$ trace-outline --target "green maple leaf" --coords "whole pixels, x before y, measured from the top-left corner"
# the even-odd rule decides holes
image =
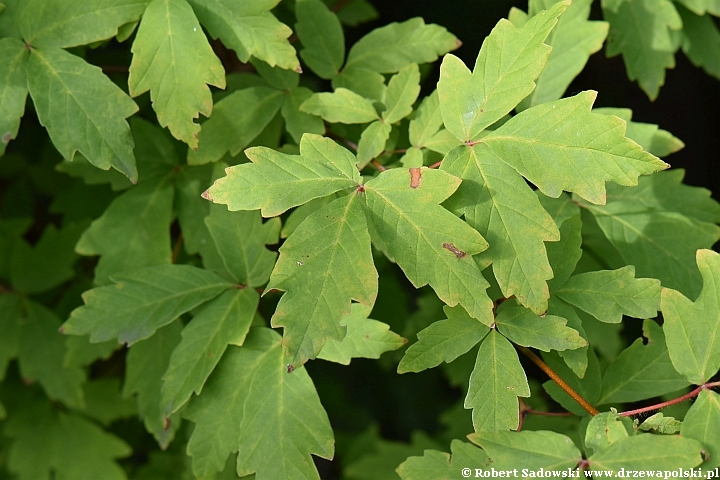
[[[190,398],[193,392],[199,395],[207,379],[220,360],[228,345],[241,345],[250,328],[259,300],[259,295],[254,290],[246,288],[241,290],[237,289],[226,291],[215,299],[205,304],[182,331],[182,339],[172,353],[167,370],[163,375],[161,405],[168,414],[178,411]]]
[[[225,88],[224,68],[212,50],[190,6],[183,0],[153,0],[145,11],[132,47],[133,58],[128,83],[131,95],[135,97],[149,91],[160,125],[169,128],[173,136],[185,142],[192,148],[197,148],[200,128],[194,121],[200,113],[209,117],[212,110],[212,97],[208,85]]]
[[[458,190],[447,202],[448,208],[464,215],[467,222],[487,239],[491,247],[482,256],[492,261],[493,272],[505,297],[514,295],[524,304],[539,314],[546,312],[549,290],[546,282],[553,277],[543,241],[559,241],[560,235],[557,226],[539,202],[538,198],[516,171],[494,155],[482,143],[471,147],[461,146],[451,151],[444,159],[440,169],[464,179]]]
[[[25,101],[28,93],[26,71],[29,52],[21,41],[10,38],[2,38],[0,42],[0,157],[4,154],[7,144],[16,137],[19,129],[20,119],[23,115],[25,110]]]
[[[536,106],[517,115],[482,140],[492,153],[514,168],[549,197],[558,197],[563,190],[573,192],[595,204],[605,204],[605,181],[611,181],[624,185],[637,185],[639,176],[649,174],[669,167],[666,163],[646,152],[634,142],[624,137],[626,122],[616,117],[592,113],[591,108],[596,96],[596,92],[586,91],[572,97]]]
[[[417,333],[418,341],[408,348],[398,366],[398,373],[417,372],[438,366],[443,362],[450,363],[460,356],[466,353],[486,336],[489,331],[488,327],[469,316],[461,306],[451,307],[445,306],[443,309],[448,319],[435,322]]]
[[[677,435],[661,435],[642,434],[631,436],[613,443],[603,450],[590,456],[588,460],[591,469],[615,472],[616,474],[622,467],[626,470],[659,470],[685,468],[694,468],[702,462],[701,452],[702,446],[698,441]]]
[[[356,157],[330,139],[315,135],[304,135],[300,145],[300,155],[289,155],[264,147],[255,147],[247,150],[246,154],[253,163],[244,164],[226,169],[226,176],[216,181],[204,195],[208,200],[228,205],[229,211],[260,209],[264,217],[276,216],[290,208],[344,189],[356,187],[362,183],[359,172],[355,166]]]
[[[24,5],[19,20],[19,26],[25,41],[34,47],[44,48],[51,47],[68,48],[92,43],[111,38],[117,35],[120,26],[138,21],[150,0],[95,0],[91,2],[68,2],[61,0],[28,0]]]
[[[352,358],[379,358],[385,352],[399,349],[408,341],[393,332],[387,324],[368,318],[373,307],[355,303],[351,307],[351,313],[342,318],[339,325],[347,327],[347,333],[341,341],[329,338],[316,358],[347,365],[351,363]]]
[[[212,272],[188,265],[158,265],[112,276],[114,284],[86,291],[83,295],[85,305],[75,309],[62,327],[63,333],[77,335],[90,334],[91,342],[100,342],[116,338],[121,343],[131,344],[152,336],[157,329],[170,323],[184,313],[217,296],[232,285]]]
[[[479,449],[472,445],[458,440],[452,440],[450,447],[451,454],[429,449],[424,451],[423,456],[413,456],[408,458],[395,470],[402,480],[450,480],[458,478],[462,474],[462,469],[470,465],[476,468],[484,466],[491,461],[483,450]],[[475,469],[471,472],[475,474]]]
[[[35,401],[25,405],[8,420],[4,433],[12,439],[8,452],[7,466],[9,471],[19,475],[19,478],[49,478],[53,474],[59,479],[93,480],[100,478],[111,480],[123,480],[127,478],[124,471],[114,460],[129,456],[132,450],[124,441],[100,428],[97,424],[77,414],[60,412],[53,409],[50,403]]]
[[[134,344],[128,350],[123,391],[123,395],[126,399],[137,393],[137,407],[139,416],[143,421],[146,429],[154,436],[161,448],[166,449],[180,426],[181,419],[179,414],[170,415],[161,403],[161,380],[169,365],[171,355],[180,343],[182,324],[178,320],[160,329],[151,337]]]
[[[395,259],[406,275],[416,288],[429,284],[443,301],[450,306],[461,304],[471,316],[488,325],[493,321],[491,302],[485,291],[488,284],[472,256],[487,249],[487,243],[480,234],[438,204],[448,198],[459,187],[460,179],[442,171],[424,168],[420,169],[394,169],[383,172],[365,185],[369,216],[374,228],[385,244],[391,257]]]
[[[112,167],[124,174],[132,181],[137,181],[137,170],[132,150],[133,143],[129,127],[125,119],[136,112],[139,107],[98,68],[63,50],[49,48],[32,50],[27,67],[28,88],[40,121],[47,129],[54,145],[66,160],[72,160],[76,152],[80,153],[94,165],[104,170]]]
[[[200,250],[204,266],[233,282],[251,287],[257,287],[267,282],[278,255],[266,249],[265,245],[278,243],[281,224],[279,219],[273,219],[263,223],[258,211],[229,212],[223,205],[213,205],[210,209],[210,214],[204,219],[211,241],[202,246]]]
[[[266,86],[254,86],[234,92],[223,98],[214,106],[212,117],[205,122],[198,138],[198,150],[189,149],[187,160],[190,165],[199,165],[218,161],[228,152],[234,157],[246,147],[269,125],[283,104],[283,93],[277,90]]]
[[[296,25],[297,34],[304,47],[299,54],[307,66],[320,77],[326,79],[330,79],[338,73],[343,65],[345,53],[345,41],[342,26],[336,14],[329,9],[324,3],[318,0],[303,0],[296,3],[295,12],[298,21]]]
[[[568,326],[565,318],[549,314],[540,317],[524,307],[508,307],[499,312],[496,317],[496,328],[504,336],[516,344],[539,349],[545,351],[556,350],[554,351],[572,350],[587,346],[588,342],[580,336],[578,331]]]
[[[670,358],[676,370],[682,374],[691,382],[699,385],[705,383],[720,370],[720,291],[716,288],[720,280],[720,255],[710,250],[697,250],[697,264],[704,282],[703,289],[694,303],[679,292],[667,288],[663,289],[661,299],[661,308],[665,322],[664,327]]]
[[[682,437],[694,439],[702,443],[704,448],[707,453],[708,459],[703,465],[704,468],[709,470],[720,466],[720,439],[716,433],[720,427],[720,395],[708,389],[704,389],[699,395],[696,400],[685,415],[680,432]]]
[[[472,408],[473,425],[476,431],[491,431],[514,430],[518,428],[519,414],[518,397],[530,397],[530,391],[525,373],[520,363],[516,352],[511,343],[495,330],[491,330],[482,342],[478,351],[474,368],[471,375],[467,394],[464,404],[466,409]]]
[[[288,40],[292,33],[291,29],[276,19],[269,11],[278,4],[278,0],[237,2],[232,0],[188,0],[200,20],[214,38],[218,38],[227,46],[235,51],[241,61],[245,63],[253,56],[264,61],[270,65],[301,72],[295,50]]]
[[[523,431],[521,432],[480,432],[467,435],[470,441],[483,448],[492,461],[492,466],[496,469],[513,469],[520,465],[524,468],[531,470],[538,470],[542,468],[546,470],[561,470],[569,468],[575,468],[582,457],[580,452],[573,442],[566,436],[552,431]]]
[[[366,98],[352,91],[345,88],[336,88],[333,93],[326,92],[314,94],[300,106],[300,111],[321,117],[328,122],[333,123],[341,123],[350,124],[371,122],[379,118],[379,117],[372,102]]]
[[[658,125],[631,121],[632,117],[632,110],[623,108],[611,108],[603,107],[601,108],[594,108],[592,112],[614,115],[626,121],[627,127],[625,135],[629,138],[636,142],[648,152],[659,157],[664,157],[681,149],[684,148],[684,143],[668,131],[660,129]],[[654,178],[658,176],[652,176],[650,177],[643,177],[638,181],[641,183],[649,178]],[[675,169],[671,171],[673,175],[677,172],[682,172],[682,169]],[[670,173],[665,173],[661,177],[666,178]],[[609,190],[616,186],[609,186]]]
[[[720,60],[717,59],[720,54],[720,32],[709,14],[699,16],[695,13],[685,9],[680,5],[675,5],[682,19],[683,26],[682,35],[682,50],[695,66],[704,68],[705,72],[717,78],[720,77]]]
[[[188,453],[193,457],[193,471],[199,477],[209,477],[223,469],[229,454],[238,452],[237,472],[241,477],[255,472],[257,480],[292,479],[319,479],[310,454],[331,459],[335,450],[331,426],[310,378],[304,368],[298,368],[289,375],[285,368],[286,361],[279,335],[268,328],[256,328],[251,330],[242,347],[230,346],[204,388],[203,394],[192,401],[183,415],[196,424],[188,444]]]
[[[387,90],[385,102],[387,109],[381,113],[383,121],[390,124],[395,123],[408,116],[412,111],[412,107],[415,102],[420,91],[420,74],[419,67],[413,63],[405,67],[390,79]]]
[[[602,404],[624,402],[632,402],[660,396],[677,391],[687,386],[689,382],[675,370],[669,356],[663,329],[658,324],[651,320],[646,320],[643,324],[644,335],[647,339],[647,344],[643,344],[643,339],[638,339],[620,353],[604,372],[602,383],[602,394],[597,403]]]
[[[140,267],[170,263],[172,254],[170,239],[170,225],[172,221],[172,209],[174,190],[168,178],[163,178],[135,186],[112,201],[101,217],[94,221],[83,234],[76,246],[76,251],[82,255],[101,255],[95,271],[95,281],[99,284],[107,284],[111,275]]]
[[[552,50],[543,42],[557,22],[558,17],[567,7],[570,2],[562,1],[533,17],[521,28],[517,28],[507,20],[501,20],[485,40],[478,55],[473,72],[469,71],[460,59],[452,55],[446,55],[442,62],[438,92],[443,119],[447,129],[463,142],[478,140],[481,132],[508,113],[524,98],[534,90],[534,81],[542,71]]]
[[[677,48],[672,37],[672,31],[682,29],[682,21],[671,1],[667,0],[652,0],[630,1],[621,0],[608,5],[603,1],[603,15],[610,25],[606,50],[608,58],[622,53],[630,81],[638,80],[640,86],[650,99],[656,99],[660,86],[664,85],[665,69],[675,67],[674,53]]]
[[[545,67],[536,80],[536,86],[531,95],[523,100],[520,105],[522,109],[561,98],[570,83],[584,68],[589,56],[601,49],[608,32],[608,26],[607,22],[588,21],[592,0],[574,0],[560,16],[558,22],[548,36],[545,43],[553,49]],[[550,9],[558,0],[530,0],[529,5],[529,15],[533,16],[545,9]]]
[[[635,267],[627,266],[617,270],[606,270],[584,273],[571,277],[555,292],[560,298],[590,314],[601,321],[609,323],[618,323],[622,321],[622,316],[626,315],[637,318],[650,318],[655,317],[659,308],[659,303],[661,286],[659,280],[635,278]]]
[[[266,290],[276,289],[287,292],[281,299],[272,318],[272,325],[285,327],[283,343],[287,348],[291,364],[295,367],[317,356],[328,339],[343,340],[345,329],[340,323],[341,319],[351,312],[351,299],[369,307],[373,306],[377,293],[377,273],[373,264],[366,218],[361,205],[362,200],[358,194],[350,194],[334,201],[307,217],[288,238],[280,250],[280,256],[271,276]]]

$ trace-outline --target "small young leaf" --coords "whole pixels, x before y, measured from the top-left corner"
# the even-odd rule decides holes
[[[344,60],[345,50],[344,34],[339,19],[321,0],[303,0],[296,2],[295,13],[298,21],[296,25],[297,34],[303,46],[300,55],[304,62],[321,78],[330,79],[338,73],[342,66]]]
[[[137,170],[132,150],[133,143],[129,127],[125,119],[139,109],[129,97],[96,67],[61,49],[50,48],[42,50],[32,49],[28,64],[28,88],[41,123],[47,128],[54,145],[66,160],[72,160],[78,150],[96,167],[106,170],[112,167],[124,174],[133,182],[137,181]]]
[[[633,402],[663,395],[677,391],[687,386],[689,382],[675,370],[669,356],[665,336],[661,327],[654,320],[645,320],[642,327],[648,344],[644,345],[642,339],[638,339],[621,353],[606,369],[602,381],[603,387],[601,396],[597,403],[604,404],[623,402]]]
[[[708,389],[704,389],[699,395],[694,403],[685,416],[680,432],[682,437],[694,439],[702,443],[708,455],[709,459],[702,467],[710,469],[720,466],[720,438],[717,434],[720,428],[720,395]]]
[[[338,199],[310,215],[288,238],[280,250],[280,256],[265,290],[278,289],[286,292],[281,299],[272,318],[272,327],[285,326],[283,343],[289,353],[291,366],[296,367],[317,356],[328,339],[341,341],[345,335],[345,329],[340,323],[341,319],[351,312],[351,300],[358,301],[368,307],[373,306],[377,293],[377,273],[373,264],[366,218],[360,203],[361,199],[356,192]]]
[[[461,306],[451,307],[445,306],[443,309],[448,319],[435,322],[417,334],[418,341],[407,349],[397,368],[398,373],[418,372],[435,367],[444,362],[449,363],[467,352],[485,337],[489,331],[488,327],[470,317]]]
[[[188,265],[158,265],[112,276],[114,284],[86,291],[83,295],[84,305],[74,310],[62,328],[63,333],[77,335],[91,334],[91,342],[100,342],[117,337],[119,342],[131,344],[152,336],[157,329],[170,323],[184,313],[217,296],[232,285],[212,272]]]
[[[213,205],[210,210],[210,215],[205,218],[205,223],[213,243],[203,245],[200,250],[204,266],[230,281],[250,287],[257,287],[266,283],[275,264],[277,253],[266,250],[265,245],[278,243],[281,222],[277,218],[263,223],[259,211],[228,212],[227,208],[221,205]]]
[[[506,115],[535,88],[535,80],[543,69],[552,50],[543,42],[555,25],[558,17],[570,3],[562,1],[535,16],[519,29],[507,20],[501,20],[485,40],[479,53],[472,74],[460,59],[452,55],[447,55],[442,62],[438,91],[443,119],[447,129],[463,142],[477,140],[482,131]]]
[[[525,373],[515,350],[508,340],[496,331],[491,330],[480,345],[473,371],[471,375],[467,394],[464,404],[465,408],[473,408],[473,425],[476,431],[494,432],[518,429],[519,415],[518,397],[530,397],[530,391]]]
[[[215,105],[212,117],[205,122],[198,138],[198,148],[188,150],[187,160],[190,165],[199,165],[219,161],[228,151],[233,157],[249,145],[271,122],[283,104],[283,93],[267,86],[255,86],[236,91],[225,97]]]
[[[169,415],[160,401],[161,397],[161,379],[168,367],[172,353],[180,342],[182,326],[181,321],[176,321],[159,330],[149,338],[136,343],[129,348],[127,356],[123,397],[129,397],[137,393],[137,403],[139,416],[144,422],[145,427],[155,438],[161,448],[166,449],[180,426],[181,419],[179,414]]]
[[[371,101],[345,88],[338,88],[332,93],[316,93],[301,105],[300,110],[307,113],[321,117],[328,122],[333,123],[341,123],[350,124],[371,122],[379,118],[379,117]]]
[[[630,470],[676,470],[680,468],[690,469],[699,465],[702,461],[701,453],[702,445],[695,440],[675,435],[662,435],[640,434],[642,435],[631,436],[613,443],[605,449],[592,455],[588,460],[591,468],[595,470],[602,470],[618,473],[621,469]]]
[[[387,124],[392,124],[397,122],[409,115],[412,111],[412,106],[415,102],[420,91],[420,73],[417,64],[410,64],[402,69],[389,80],[386,96],[386,102],[387,108],[382,114],[383,119]]]
[[[672,417],[666,417],[661,413],[656,413],[648,418],[638,426],[638,430],[651,431],[655,431],[662,434],[674,434],[681,431],[681,427],[683,422],[679,421]],[[694,438],[692,435],[682,435],[690,438]],[[706,443],[704,446],[707,447]]]
[[[558,316],[550,315],[539,316],[524,307],[510,307],[502,310],[496,317],[496,322],[498,331],[513,342],[517,344],[538,349],[544,351],[557,350],[555,351],[572,350],[587,346],[588,342],[580,336],[578,331],[567,326],[567,320]]]
[[[422,18],[413,18],[401,23],[393,23],[376,29],[366,35],[353,45],[348,54],[347,61],[344,69],[355,68],[364,68],[381,73],[393,73],[397,72],[410,63],[430,63],[436,61],[439,56],[459,47],[461,42],[444,28],[434,24],[426,25]]]
[[[237,474],[243,476],[255,473],[257,480],[271,480],[285,478],[319,478],[310,454],[330,459],[334,452],[333,433],[327,416],[320,402],[312,382],[304,368],[298,368],[289,375],[285,368],[286,360],[279,335],[268,328],[256,328],[251,330],[242,347],[229,347],[206,386],[202,395],[193,400],[185,412],[185,416],[196,424],[187,447],[188,452],[193,458],[193,472],[200,477],[212,476],[223,469],[228,455],[238,451]],[[222,415],[223,421],[217,424],[218,415]]]
[[[20,119],[23,115],[25,110],[25,102],[28,91],[26,73],[29,52],[21,41],[10,38],[2,38],[0,42],[0,157],[4,154],[7,144],[16,137],[19,129]]]
[[[631,265],[616,270],[604,270],[579,274],[568,279],[556,293],[560,298],[590,314],[601,321],[609,323],[620,323],[624,315],[642,319],[655,317],[659,308],[660,292],[661,288],[660,281],[652,279],[635,278],[635,268]]]
[[[595,204],[605,204],[605,181],[613,181],[622,185],[637,185],[638,177],[668,168],[666,163],[642,150],[636,143],[624,137],[625,124],[620,118],[592,113],[591,108],[597,94],[590,90],[572,97],[536,106],[517,115],[482,140],[492,153],[510,165],[550,197],[558,197],[563,190],[573,192]]]
[[[445,172],[424,168],[420,169],[393,169],[384,172],[366,184],[366,195],[369,217],[375,229],[386,245],[389,252],[416,288],[429,284],[443,301],[450,306],[461,304],[472,317],[489,326],[493,323],[492,303],[484,290],[489,286],[473,256],[487,249],[487,243],[480,234],[438,204],[448,198],[459,187],[460,179]]]
[[[199,395],[206,381],[220,360],[229,344],[242,345],[255,314],[260,296],[251,288],[227,290],[215,299],[205,304],[182,331],[182,339],[172,353],[167,369],[162,376],[161,405],[162,412],[168,415],[178,411],[190,398],[193,392]]]
[[[666,288],[662,289],[661,308],[665,322],[664,327],[670,358],[677,371],[684,375],[693,384],[701,385],[715,375],[720,368],[720,291],[717,287],[720,282],[720,255],[710,250],[698,250],[696,257],[698,267],[704,281],[704,285],[699,297],[694,303],[679,292]]]
[[[458,190],[447,202],[448,208],[464,215],[467,222],[487,239],[491,246],[483,256],[492,261],[493,272],[505,297],[516,296],[521,302],[540,315],[546,311],[549,292],[546,282],[553,274],[546,256],[544,241],[556,241],[560,239],[559,231],[553,220],[543,208],[534,192],[530,189],[520,175],[490,152],[481,143],[472,147],[460,146],[451,151],[443,161],[440,169],[464,179]]]
[[[185,142],[193,149],[197,149],[200,126],[194,122],[200,113],[207,117],[212,111],[212,97],[208,85],[225,88],[224,68],[212,50],[190,6],[183,0],[153,0],[145,11],[132,47],[133,56],[128,83],[131,95],[135,97],[149,91],[160,125],[169,128],[174,137]]]
[[[82,255],[102,255],[95,271],[95,282],[101,285],[109,283],[110,275],[140,267],[170,263],[171,259],[170,228],[174,190],[168,179],[163,179],[147,182],[132,188],[114,200],[99,219],[98,217],[83,234],[76,246],[76,251]]]
[[[358,168],[362,169],[374,158],[378,156],[385,150],[385,146],[393,127],[389,123],[382,121],[373,121],[363,132],[358,143],[357,160]]]
[[[315,135],[304,135],[300,144],[300,155],[289,155],[264,147],[255,147],[247,150],[246,154],[253,163],[243,164],[226,169],[226,176],[217,180],[204,196],[211,201],[228,205],[229,211],[261,209],[263,217],[276,216],[293,207],[347,188],[356,187],[363,182],[355,165],[356,157],[330,139]]]
[[[324,345],[317,358],[346,365],[350,364],[352,358],[380,358],[381,354],[388,351],[396,350],[404,345],[407,340],[392,332],[387,324],[368,318],[373,307],[355,303],[351,307],[351,313],[343,317],[339,324],[347,327],[347,333],[341,341],[330,339]]]
[[[521,465],[525,469],[537,471],[541,468],[547,471],[557,471],[569,468],[575,468],[582,457],[581,453],[571,440],[564,435],[550,431],[524,431],[520,432],[480,432],[467,435],[470,441],[483,448],[492,460],[492,466],[497,470],[513,469]]]

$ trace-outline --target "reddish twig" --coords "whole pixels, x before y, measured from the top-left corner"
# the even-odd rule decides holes
[[[373,159],[371,162],[371,163],[378,171],[382,172],[386,170],[387,170],[387,168],[378,162],[377,159]]]
[[[584,409],[593,416],[600,413],[597,409],[590,404],[580,395],[573,389],[555,372],[541,359],[529,349],[522,346],[516,345],[516,348],[524,354],[543,371],[564,391],[571,397]]]
[[[442,162],[442,160],[439,161],[429,166],[428,168],[433,169],[439,168],[441,166]]]
[[[681,403],[697,396],[704,390],[720,386],[720,382],[713,382],[705,384],[699,386],[690,392],[674,399],[649,406],[619,413],[622,416],[631,416],[657,410],[676,404]]]

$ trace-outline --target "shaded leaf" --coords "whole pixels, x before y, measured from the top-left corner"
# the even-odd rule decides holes
[[[382,117],[385,122],[390,124],[395,123],[408,116],[412,111],[412,106],[415,102],[420,91],[420,72],[417,64],[409,64],[392,77],[388,83],[386,98],[386,102],[387,109],[382,113]]]
[[[701,454],[702,445],[695,440],[675,435],[657,435],[643,434],[628,437],[621,441],[617,441],[604,450],[594,454],[588,459],[591,469],[618,472],[622,467],[626,470],[668,470],[682,468],[693,468],[702,462]]]
[[[423,99],[414,116],[409,124],[409,140],[412,145],[418,147],[423,147],[438,131],[442,127],[443,123],[437,91],[437,90],[432,91],[434,92]]]
[[[200,113],[208,117],[212,111],[212,97],[208,85],[225,88],[224,68],[212,50],[192,9],[184,0],[153,0],[145,11],[132,47],[133,56],[128,83],[131,95],[135,97],[149,91],[160,125],[169,128],[173,135],[195,149],[198,145],[198,134],[201,128],[194,121]]]
[[[418,456],[410,457],[397,468],[397,472],[402,480],[453,480],[462,475],[462,469],[470,465],[477,467],[484,466],[491,461],[487,456],[484,451],[459,440],[452,440],[450,447],[452,455],[434,450],[425,450],[422,457]]]
[[[720,32],[712,19],[711,15],[705,15],[699,16],[677,4],[676,7],[682,19],[683,28],[682,33],[682,50],[695,66],[703,68],[707,74],[720,78]]]
[[[285,372],[286,361],[279,335],[270,329],[258,328],[251,330],[242,347],[229,347],[204,389],[203,395],[191,402],[184,415],[196,424],[188,445],[188,452],[193,458],[193,472],[199,476],[211,476],[223,469],[229,453],[239,452],[237,460],[237,472],[241,477],[255,472],[257,480],[269,480],[283,478],[319,478],[312,461],[311,453],[330,460],[334,452],[334,441],[331,426],[310,378],[302,367],[289,374]]]
[[[86,291],[83,295],[85,305],[75,309],[62,327],[63,333],[77,335],[90,334],[91,342],[100,342],[116,338],[121,343],[132,344],[152,336],[157,329],[170,323],[184,313],[217,296],[232,285],[212,272],[188,265],[161,265],[139,269],[128,273],[117,274],[112,277],[114,284]]]
[[[29,52],[21,41],[10,38],[2,38],[0,42],[0,156],[4,154],[7,144],[16,137],[19,129],[20,119],[23,115],[25,110],[25,102],[28,91],[26,75],[26,71]]]
[[[372,159],[377,157],[385,150],[385,146],[393,127],[389,123],[382,121],[374,121],[363,131],[358,144],[357,156],[359,169],[364,168]]]
[[[304,133],[308,133],[320,135],[325,134],[325,125],[321,118],[317,116],[308,114],[300,110],[300,106],[314,94],[310,89],[303,87],[298,87],[290,90],[284,100],[281,111],[282,115],[285,120],[285,126],[295,142],[299,144]]]
[[[352,358],[370,358],[377,359],[385,352],[395,350],[403,346],[407,340],[392,332],[387,324],[368,318],[373,307],[357,304],[352,305],[350,314],[344,316],[340,322],[341,326],[345,326],[347,330],[345,337],[340,341],[329,338],[316,358],[318,358],[346,365],[350,364]]]
[[[307,113],[321,117],[328,122],[333,123],[341,123],[350,124],[371,122],[379,118],[379,117],[371,101],[345,88],[336,88],[334,92],[330,93],[326,92],[314,94],[300,106],[300,110]]]
[[[694,439],[702,443],[705,450],[709,456],[709,460],[703,464],[703,468],[710,469],[720,466],[720,439],[716,433],[720,427],[720,395],[710,390],[706,389],[700,393],[692,407],[688,411],[684,418],[680,432],[683,437]]]
[[[304,62],[321,78],[330,79],[338,73],[343,64],[345,52],[345,46],[343,30],[337,15],[333,12],[320,0],[303,0],[296,3],[295,12],[298,21],[296,25],[297,34],[303,46],[300,55]]]
[[[492,466],[497,469],[513,469],[520,465],[529,470],[537,470],[541,468],[548,470],[562,470],[568,468],[574,468],[582,458],[581,453],[570,439],[564,435],[550,431],[524,431],[520,432],[479,432],[468,435],[470,441],[482,447],[493,461]]]

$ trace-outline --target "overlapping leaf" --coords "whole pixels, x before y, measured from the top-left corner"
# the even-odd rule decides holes
[[[676,370],[682,374],[691,382],[699,385],[705,383],[720,370],[720,288],[720,255],[710,250],[697,250],[697,264],[704,282],[703,288],[697,300],[693,302],[679,292],[667,288],[662,290],[661,308],[665,322],[664,327],[670,358]]]
[[[603,376],[602,397],[597,401],[601,404],[620,402],[631,402],[659,396],[679,390],[688,385],[688,381],[675,370],[669,356],[665,336],[661,327],[651,320],[646,320],[643,325],[644,334],[648,343],[644,345],[642,339],[638,339],[621,353],[608,367]]]
[[[701,392],[693,405],[687,413],[684,419],[680,432],[683,437],[694,439],[701,442],[709,458],[702,466],[708,470],[720,466],[720,439],[716,433],[720,427],[720,395],[708,389]]]
[[[492,466],[498,470],[513,469],[520,465],[527,469],[536,471],[541,468],[547,471],[557,471],[569,468],[575,468],[582,457],[580,452],[571,440],[567,437],[558,433],[549,431],[523,431],[521,432],[480,432],[469,435],[470,441],[482,447],[493,461]]]
[[[516,352],[511,343],[495,330],[491,330],[481,344],[471,376],[467,395],[464,404],[465,408],[472,408],[473,425],[476,431],[488,431],[493,432],[518,429],[519,413],[518,397],[530,397],[530,391],[525,373],[520,363]]]
[[[531,311],[523,307],[507,307],[496,315],[496,328],[503,335],[516,344],[539,349],[545,351],[556,350],[554,351],[572,350],[589,345],[587,341],[581,337],[578,331],[567,326],[567,319],[553,315],[538,316]]]
[[[350,124],[371,122],[379,118],[379,117],[371,101],[345,88],[336,88],[334,92],[330,93],[316,93],[301,105],[300,110],[304,112],[322,117],[325,120],[332,123],[343,123]]]
[[[297,34],[303,45],[300,55],[303,60],[310,68],[314,72],[322,78],[329,79],[335,76],[340,70],[343,64],[345,53],[345,47],[344,36],[341,24],[335,13],[331,12],[325,4],[318,0],[303,0],[296,3],[295,12],[298,21],[296,25]]]
[[[228,290],[218,297],[204,305],[182,331],[182,339],[172,353],[167,370],[163,375],[161,393],[162,397],[161,406],[166,414],[175,412],[188,401],[192,393],[200,394],[203,386],[225,351],[229,344],[242,345],[257,309],[259,295],[252,288]]]
[[[467,352],[485,337],[489,331],[488,327],[470,317],[461,306],[451,307],[445,306],[443,309],[448,319],[435,322],[417,334],[418,341],[408,348],[398,366],[398,373],[416,372],[435,367],[443,362],[449,363]]]
[[[388,87],[386,95],[386,102],[387,109],[382,113],[382,117],[385,122],[392,124],[408,116],[412,111],[412,107],[420,91],[420,73],[417,64],[409,64],[392,77],[388,83]]]
[[[198,477],[209,477],[223,469],[229,454],[238,452],[237,472],[241,477],[255,472],[257,480],[272,480],[282,478],[297,478],[310,479],[319,478],[310,454],[330,459],[335,451],[331,426],[310,378],[302,367],[289,374],[285,370],[286,360],[279,335],[269,329],[260,328],[251,330],[242,348],[230,347],[206,385],[202,395],[192,401],[184,415],[196,424],[188,445],[188,452],[193,458],[193,470]]]
[[[556,293],[560,298],[590,314],[601,321],[609,323],[620,323],[623,315],[639,318],[654,318],[659,308],[660,292],[661,288],[660,283],[657,279],[645,279],[635,278],[635,268],[630,265],[617,270],[607,270],[583,273],[572,277],[565,282]]]
[[[86,291],[83,295],[85,305],[74,310],[62,328],[64,333],[78,335],[90,334],[91,342],[99,342],[115,338],[120,342],[131,344],[151,336],[159,328],[170,323],[184,313],[215,297],[233,285],[212,272],[188,265],[161,265],[132,271],[113,276],[114,284]]]
[[[272,318],[272,325],[285,327],[283,342],[288,351],[290,365],[296,367],[317,356],[329,338],[340,342],[345,335],[345,328],[339,323],[343,317],[351,312],[351,299],[369,307],[373,306],[377,293],[377,273],[373,264],[366,218],[361,205],[362,198],[356,193],[339,198],[307,217],[289,237],[280,249],[280,256],[271,276],[267,288],[285,291]]]
[[[539,202],[537,197],[517,172],[490,152],[482,143],[469,148],[462,145],[451,151],[443,161],[441,169],[462,178],[463,182],[447,203],[449,208],[463,214],[467,222],[484,236],[490,244],[490,248],[483,255],[492,260],[494,275],[506,298],[514,295],[524,304],[540,315],[546,310],[549,293],[546,281],[554,276],[548,261],[543,241],[556,241],[560,239],[558,228]]]
[[[137,181],[137,170],[132,150],[133,143],[129,127],[125,119],[136,112],[138,108],[131,99],[96,67],[92,66],[74,55],[59,49],[50,48],[44,50],[32,49],[27,68],[28,88],[40,121],[46,127],[54,145],[66,160],[71,160],[78,151],[97,167],[106,170],[112,167],[124,174],[132,181]]]
[[[347,333],[341,341],[330,339],[324,345],[317,358],[348,365],[352,358],[379,358],[385,352],[395,350],[403,346],[407,340],[392,332],[387,324],[368,318],[373,307],[355,303],[351,308],[351,313],[342,318],[340,325],[347,327]]]
[[[26,76],[26,67],[29,53],[21,41],[10,38],[2,38],[0,42],[0,156],[4,154],[7,144],[16,137],[19,129],[20,119],[24,113],[26,96],[28,92]]]
[[[354,164],[356,159],[351,153],[331,140],[317,135],[304,135],[300,145],[300,155],[288,155],[263,147],[257,147],[246,150],[246,154],[253,163],[240,165],[226,169],[226,176],[216,181],[212,187],[203,195],[214,202],[228,205],[229,211],[260,209],[264,217],[276,216],[290,208],[344,189],[358,186],[361,182],[360,175]]]
[[[485,40],[476,61],[472,74],[460,59],[452,55],[447,55],[442,62],[438,91],[443,119],[447,129],[463,142],[477,140],[481,132],[508,113],[524,98],[534,90],[534,81],[541,72],[552,49],[543,43],[560,16],[570,2],[562,1],[532,18],[521,28],[517,28],[507,20],[501,20]]]
[[[199,19],[214,38],[220,38],[224,44],[235,51],[241,61],[246,62],[253,56],[264,61],[270,65],[293,70],[300,72],[300,67],[295,50],[288,40],[292,33],[291,29],[279,21],[268,11],[278,4],[278,0],[237,2],[230,0],[188,0],[193,7]]]
[[[452,440],[450,447],[451,454],[432,450],[425,450],[423,456],[410,457],[398,467],[396,471],[402,480],[451,480],[463,474],[462,470],[469,465],[478,468],[487,464],[490,460],[484,451],[459,440]],[[473,468],[472,473],[476,472]]]
[[[684,148],[684,143],[679,139],[666,130],[660,129],[657,125],[653,124],[632,121],[632,110],[623,108],[606,108],[594,108],[592,112],[614,115],[626,121],[627,127],[625,135],[640,145],[648,152],[659,157],[664,157],[681,149]],[[660,177],[667,178],[683,171],[680,169],[675,169],[662,175],[651,177],[652,178]],[[642,183],[644,179],[649,177],[644,177],[638,181]],[[607,189],[618,189],[614,186],[611,186]]]
[[[395,259],[410,281],[417,287],[429,284],[443,301],[450,306],[461,304],[471,316],[488,325],[493,321],[491,302],[485,291],[488,284],[473,256],[487,249],[487,244],[480,234],[438,204],[449,197],[459,187],[460,179],[442,171],[423,168],[419,169],[395,169],[386,171],[366,184],[366,199],[370,218],[375,229],[385,244],[391,257]]]
[[[666,470],[682,468],[688,469],[696,467],[702,462],[701,451],[703,446],[695,440],[676,435],[662,435],[640,434],[642,435],[631,436],[613,443],[605,449],[592,455],[588,460],[591,469],[607,471],[618,473],[621,469],[630,470]]]
[[[208,85],[225,88],[224,68],[213,52],[191,7],[183,0],[153,0],[145,11],[132,48],[133,56],[128,83],[131,95],[135,97],[149,91],[161,126],[168,127],[173,135],[193,148],[197,148],[200,126],[193,121],[200,113],[209,117],[212,110],[212,97]]]

